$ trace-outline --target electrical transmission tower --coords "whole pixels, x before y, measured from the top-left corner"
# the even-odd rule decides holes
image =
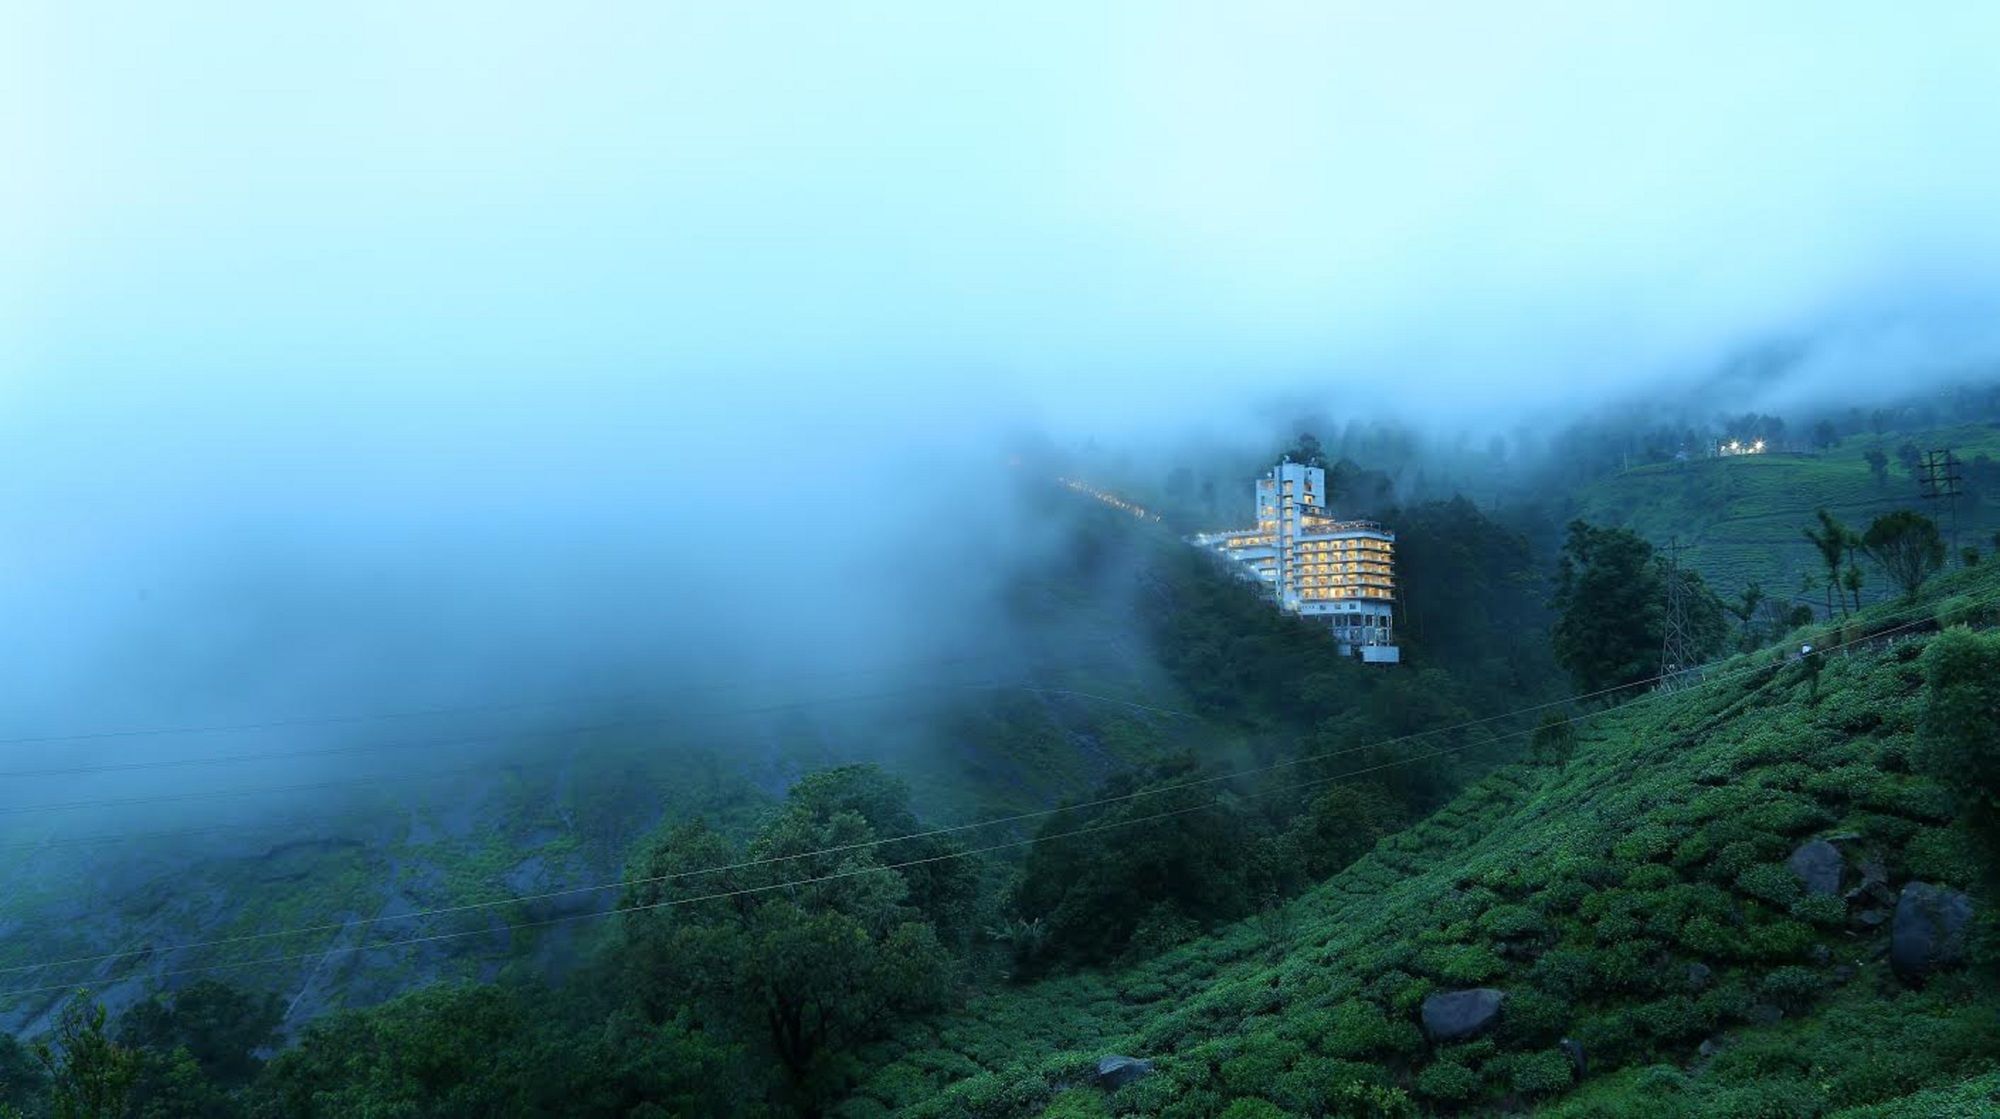
[[[1665,549],[1667,556],[1665,578],[1665,610],[1659,686],[1661,690],[1672,691],[1694,681],[1693,672],[1695,666],[1695,645],[1691,631],[1689,598],[1685,578],[1679,566],[1679,556],[1683,546],[1676,537],[1669,542]]]
[[[1927,451],[1921,466],[1922,497],[1930,501],[1944,500],[1948,504],[1951,556],[1958,556],[1958,526],[1956,512],[1957,500],[1961,493],[1962,475],[1959,470],[1960,463],[1950,449]]]

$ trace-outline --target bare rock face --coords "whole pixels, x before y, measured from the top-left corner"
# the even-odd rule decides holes
[[[1095,1084],[1107,1091],[1113,1091],[1151,1074],[1154,1070],[1153,1061],[1118,1055],[1111,1055],[1100,1059],[1096,1067]]]
[[[1485,1030],[1498,1018],[1505,993],[1488,987],[1467,990],[1434,994],[1424,1000],[1421,1010],[1424,1031],[1435,1041],[1450,1041],[1471,1036]]]
[[[1815,896],[1832,896],[1838,893],[1845,869],[1845,859],[1837,847],[1823,839],[1815,839],[1799,846],[1788,859],[1788,866],[1801,879],[1808,894]]]
[[[1896,905],[1891,925],[1890,962],[1897,974],[1907,980],[1920,979],[1934,971],[1960,963],[1964,959],[1967,935],[1972,915],[1972,901],[1964,894],[1944,887],[1911,881],[1903,888]]]

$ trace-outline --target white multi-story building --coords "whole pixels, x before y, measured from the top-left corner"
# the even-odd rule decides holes
[[[1255,484],[1256,528],[1192,537],[1194,544],[1211,549],[1239,566],[1244,577],[1264,584],[1280,608],[1304,616],[1327,620],[1342,653],[1355,653],[1368,663],[1398,663],[1401,654],[1393,639],[1393,533],[1373,521],[1337,519],[1326,505],[1325,473],[1322,468],[1284,461]]]

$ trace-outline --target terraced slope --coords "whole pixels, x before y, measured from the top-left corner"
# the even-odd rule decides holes
[[[1731,597],[1753,579],[1775,594],[1790,595],[1798,591],[1800,573],[1822,574],[1821,560],[1801,535],[1817,507],[1826,506],[1851,527],[1864,527],[1873,516],[1901,507],[1924,507],[1946,523],[1944,507],[1931,508],[1920,500],[1918,483],[1895,461],[1896,448],[1909,441],[1925,449],[1951,447],[1965,463],[1982,454],[2000,459],[2000,431],[1981,424],[1934,431],[1849,437],[1822,454],[1778,454],[1705,459],[1640,466],[1588,486],[1580,495],[1577,514],[1594,522],[1627,525],[1658,544],[1676,536],[1691,549],[1685,554],[1720,592]],[[2000,530],[2000,494],[1976,495],[1959,503],[1960,544],[1973,544],[1990,553],[1995,530]],[[1870,447],[1878,447],[1889,457],[1889,479],[1878,483],[1863,457]],[[1863,601],[1878,601],[1892,592],[1872,571]],[[1815,604],[1824,600],[1816,590],[1806,597]]]
[[[1868,641],[1825,661],[1816,686],[1805,666],[1770,653],[1737,659],[1693,690],[1649,697],[1583,720],[1569,762],[1502,769],[1293,904],[1148,961],[1024,985],[907,1029],[867,1056],[870,1071],[839,1113],[848,1116],[1351,1115],[1542,1110],[1568,1116],[1752,1115],[1919,1114],[1927,1102],[1988,1099],[2000,1050],[2000,996],[1956,967],[1918,987],[1896,976],[1884,957],[1895,894],[1912,880],[1965,889],[1977,871],[1947,789],[1910,771],[1928,635],[1915,629]],[[1433,1043],[1418,1022],[1427,996],[1481,986],[1506,994],[1496,1025],[1463,1041]],[[1941,580],[1933,598],[1956,596],[1950,620],[1992,621],[2000,573],[1989,564]],[[1844,860],[1840,894],[1810,897],[1787,861],[1812,839],[1833,839]],[[1091,1084],[1098,1059],[1113,1053],[1154,1061],[1153,1072],[1109,1093]],[[1563,1038],[1580,1041],[1589,1071],[1578,1081]],[[1878,608],[1873,627],[1927,614]]]

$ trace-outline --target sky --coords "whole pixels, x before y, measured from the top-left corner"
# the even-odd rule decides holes
[[[0,665],[19,685],[8,726],[41,731],[220,713],[557,690],[686,669],[896,659],[934,652],[950,619],[974,630],[1001,553],[1027,539],[991,469],[1009,431],[1135,442],[1168,430],[1250,423],[1271,398],[1476,427],[1704,371],[1772,338],[1815,340],[1799,378],[1866,393],[1960,371],[2000,356],[2000,142],[2000,7],[1975,4],[1371,5],[1351,4],[77,4],[0,11]]]

